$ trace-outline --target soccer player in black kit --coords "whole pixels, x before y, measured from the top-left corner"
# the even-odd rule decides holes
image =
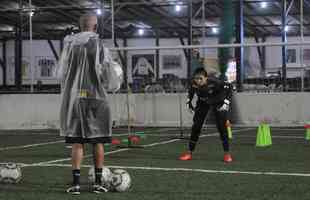
[[[200,135],[202,127],[209,110],[212,109],[215,115],[216,121],[216,125],[219,132],[223,147],[224,151],[224,162],[228,163],[232,162],[232,158],[229,152],[229,142],[227,129],[226,125],[228,118],[228,112],[230,107],[233,88],[231,84],[223,81],[215,77],[208,77],[208,75],[204,68],[197,68],[194,73],[192,82],[190,88],[189,88],[187,105],[190,110],[194,111],[193,124],[192,126],[190,140],[188,145],[189,151],[183,154],[178,158],[181,160],[191,160],[194,151]],[[192,101],[195,94],[197,95],[198,99],[196,103],[196,107],[193,106]]]

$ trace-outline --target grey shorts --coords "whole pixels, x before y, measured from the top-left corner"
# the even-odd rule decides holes
[[[74,142],[81,143],[93,143],[96,141],[101,141],[101,143],[108,143],[111,139],[111,129],[112,129],[110,108],[107,102],[101,101],[102,100],[83,98],[78,98],[74,104],[71,123],[70,124],[70,134],[66,134],[66,142],[70,143]]]
[[[96,144],[103,143],[101,144],[107,143],[111,143],[111,137],[106,137],[90,138],[74,137],[65,137],[65,142],[71,144],[77,143],[80,144],[88,143],[91,144]]]

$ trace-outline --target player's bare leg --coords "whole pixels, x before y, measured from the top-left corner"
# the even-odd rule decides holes
[[[83,156],[84,147],[83,144],[77,144],[77,143],[72,145],[72,167],[73,183],[72,187],[68,188],[66,191],[67,193],[76,194],[80,194],[80,167],[82,162]]]
[[[98,143],[93,145],[94,167],[95,165],[95,183],[92,187],[92,192],[96,193],[100,193],[107,192],[108,190],[102,186],[102,180],[101,182],[102,174],[102,170],[104,162],[104,146],[102,143]]]

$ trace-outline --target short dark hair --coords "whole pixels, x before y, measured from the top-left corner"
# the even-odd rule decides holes
[[[204,68],[200,67],[201,68],[198,68],[194,71],[193,76],[194,76],[199,74],[200,76],[200,74],[204,76],[208,76],[208,74],[206,70]]]

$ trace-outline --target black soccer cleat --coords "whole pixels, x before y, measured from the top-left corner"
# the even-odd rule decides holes
[[[79,195],[81,193],[80,188],[80,186],[79,185],[75,185],[70,187],[65,191],[68,193],[75,195]]]
[[[92,187],[92,192],[95,193],[99,194],[102,193],[108,192],[108,189],[107,189],[103,186],[96,184],[95,183]]]

